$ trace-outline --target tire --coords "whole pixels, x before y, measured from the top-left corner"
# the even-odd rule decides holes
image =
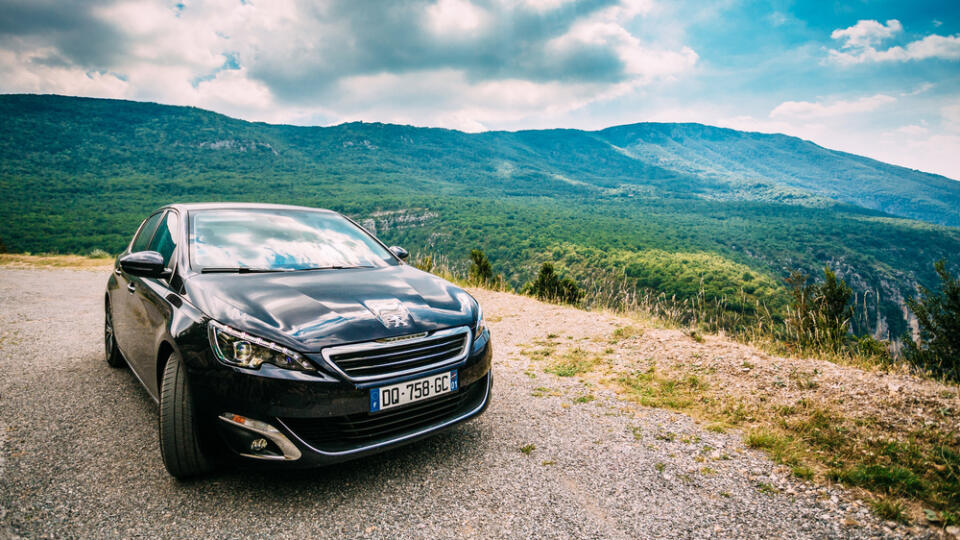
[[[169,474],[178,479],[184,479],[206,473],[211,469],[210,461],[204,453],[199,432],[199,420],[195,413],[190,389],[183,364],[178,355],[174,352],[170,356],[165,366],[161,383],[160,400],[159,435],[162,459]]]
[[[106,363],[113,368],[121,368],[126,366],[126,362],[118,348],[116,341],[113,325],[112,316],[112,312],[109,300],[108,298],[105,303],[104,345]]]

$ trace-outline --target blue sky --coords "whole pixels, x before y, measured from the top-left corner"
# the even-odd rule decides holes
[[[311,125],[329,125],[357,119],[472,130],[566,127],[591,129],[642,121],[687,121],[799,136],[830,147],[960,179],[960,2],[943,0],[823,2],[757,1],[573,0],[396,0],[391,2],[276,0],[157,1],[153,0],[0,0],[0,92],[35,92],[145,100],[202,107],[245,119]]]

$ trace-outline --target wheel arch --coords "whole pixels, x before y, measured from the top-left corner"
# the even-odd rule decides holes
[[[164,370],[167,362],[172,354],[177,350],[168,340],[162,340],[158,348],[156,360],[156,376],[157,392],[159,396],[161,388]]]

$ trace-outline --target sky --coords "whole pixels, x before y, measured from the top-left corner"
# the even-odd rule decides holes
[[[833,148],[960,179],[960,0],[853,0],[848,2],[768,0],[412,0],[371,1],[265,0],[0,0],[0,93],[50,93],[190,105],[249,120],[304,125],[331,125],[358,120],[441,127],[470,131],[563,128],[595,129],[643,121],[702,123],[752,131],[787,133]]]

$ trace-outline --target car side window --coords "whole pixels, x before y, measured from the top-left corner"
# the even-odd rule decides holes
[[[157,251],[163,256],[164,266],[169,267],[170,260],[175,249],[179,223],[179,217],[175,211],[168,211],[161,222],[153,239],[148,249],[153,251]]]
[[[158,212],[146,220],[131,245],[130,252],[137,252],[147,250],[147,247],[156,230],[160,220],[163,216],[163,212]]]

